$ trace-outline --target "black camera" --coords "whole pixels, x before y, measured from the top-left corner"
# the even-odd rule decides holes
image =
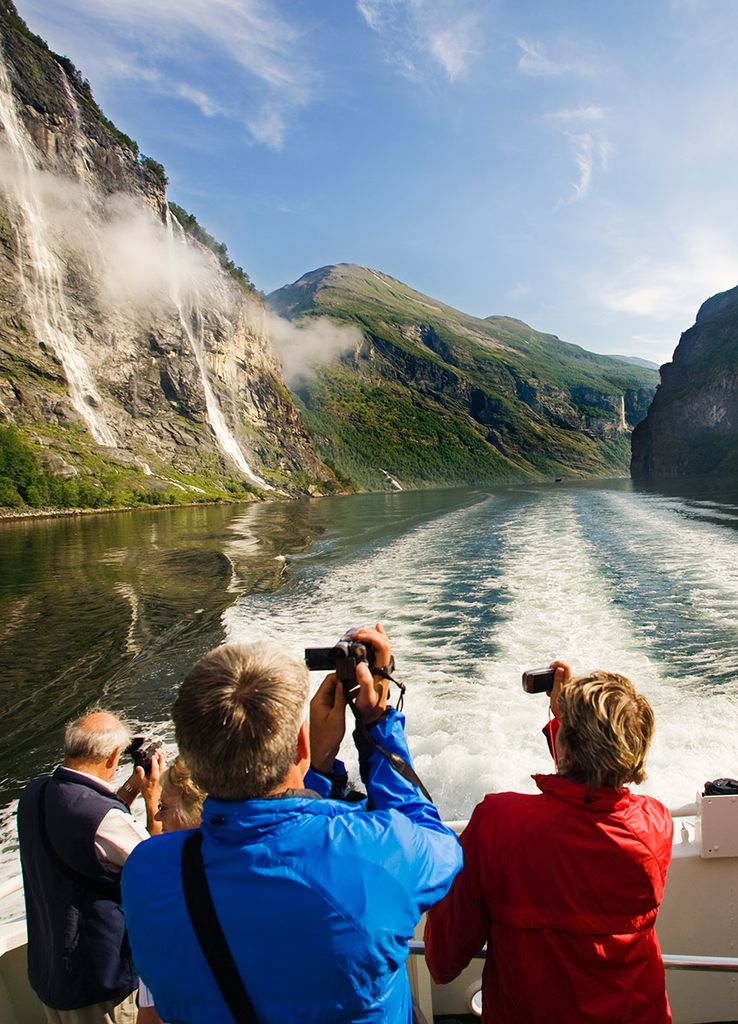
[[[305,648],[305,661],[309,670],[335,672],[341,682],[345,684],[356,684],[356,666],[363,662],[371,669],[375,660],[375,653],[372,645],[352,639],[352,629],[332,647]]]
[[[163,745],[162,741],[153,737],[141,736],[137,736],[132,738],[130,745],[125,749],[124,754],[130,755],[133,761],[134,767],[142,767],[146,776],[151,773],[152,759],[157,750],[161,749]]]
[[[523,690],[528,693],[536,693],[549,692],[553,689],[555,676],[555,669],[551,668],[524,671],[522,678],[522,682]]]

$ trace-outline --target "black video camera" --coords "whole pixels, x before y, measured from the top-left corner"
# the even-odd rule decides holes
[[[154,754],[163,747],[162,741],[153,737],[141,736],[137,736],[132,738],[130,745],[125,749],[124,754],[130,755],[133,761],[134,767],[142,767],[146,776],[151,772],[152,761]]]
[[[550,668],[529,670],[524,672],[522,678],[522,686],[524,691],[528,693],[550,693],[553,689],[555,677],[555,668]]]
[[[349,630],[333,647],[309,648],[305,649],[305,661],[309,670],[335,672],[341,682],[345,685],[350,684],[349,688],[356,683],[356,666],[363,662],[371,669],[375,660],[375,653],[372,645],[352,639],[353,630]]]

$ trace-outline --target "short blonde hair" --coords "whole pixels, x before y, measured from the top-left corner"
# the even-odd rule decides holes
[[[202,807],[206,794],[194,783],[185,760],[182,755],[178,755],[172,762],[162,778],[162,788],[171,790],[175,795],[178,801],[178,807],[173,811],[178,823],[181,828],[196,828],[200,825],[202,814]]]
[[[223,646],[212,651],[195,664],[182,683],[172,713],[178,745],[187,762],[195,783],[208,794],[224,800],[241,800],[266,796],[282,782],[295,758],[300,727],[305,718],[310,676],[305,663],[279,643],[262,641],[255,643]]]
[[[618,788],[630,782],[639,783],[645,779],[645,760],[654,730],[654,713],[648,700],[637,692],[630,680],[621,675],[598,670],[586,676],[575,678],[565,684],[558,697],[558,714],[561,724],[560,739],[567,751],[562,773],[593,788],[608,787]]]

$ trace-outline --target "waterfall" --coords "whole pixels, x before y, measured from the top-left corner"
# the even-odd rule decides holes
[[[55,251],[40,199],[34,187],[34,179],[37,169],[33,154],[33,144],[18,114],[9,76],[3,56],[0,51],[0,121],[13,165],[11,196],[21,216],[28,266],[23,270],[23,248],[19,246],[20,284],[37,340],[46,342],[52,347],[62,365],[72,403],[98,444],[115,448],[116,439],[100,410],[102,402],[85,359],[78,346],[65,298],[63,262]]]
[[[221,449],[252,482],[265,489],[273,489],[264,479],[254,473],[246,460],[236,439],[230,431],[211,384],[205,358],[203,335],[203,321],[197,298],[193,293],[183,299],[176,274],[175,246],[188,244],[183,228],[167,208],[166,225],[168,243],[171,248],[170,296],[177,311],[178,317],[197,364],[202,384],[209,424]]]

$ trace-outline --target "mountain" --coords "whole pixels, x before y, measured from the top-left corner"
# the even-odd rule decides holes
[[[220,245],[182,208],[167,205],[165,170],[104,116],[80,72],[29,31],[9,0],[0,0],[0,424],[0,504],[44,504],[42,491],[57,503],[111,504],[240,496],[272,490],[299,492],[336,489],[335,479],[314,451],[269,341],[262,298]],[[22,479],[14,469],[26,458],[38,462]]]
[[[632,440],[632,475],[639,480],[693,475],[738,473],[738,287],[707,299],[698,312],[694,326],[682,334],[671,362],[661,367],[661,382],[647,416],[634,432]]]
[[[612,354],[611,358],[625,363],[658,371],[659,367],[659,364],[653,362],[639,357],[616,354]]]
[[[339,360],[292,380],[292,387],[302,403],[303,415],[321,454],[337,473],[362,487],[423,486],[507,479],[542,479],[554,476],[624,476],[629,463],[631,428],[645,415],[657,381],[656,372],[592,353],[535,330],[517,319],[495,316],[480,320],[424,295],[385,274],[360,266],[341,264],[318,269],[267,296],[275,311],[300,323],[319,316],[360,327],[363,339]]]

